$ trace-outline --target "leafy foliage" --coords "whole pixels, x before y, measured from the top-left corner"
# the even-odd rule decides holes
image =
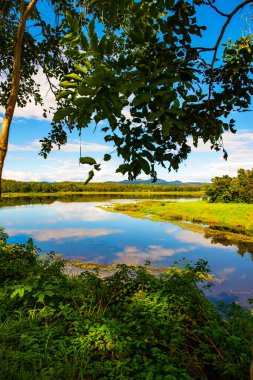
[[[113,276],[101,279],[96,271],[88,271],[77,277],[69,277],[63,274],[63,263],[39,258],[31,241],[24,245],[7,245],[3,239],[0,245],[0,267],[1,271],[0,304],[0,377],[11,379],[89,379],[200,379],[206,378],[225,379],[247,379],[251,359],[250,350],[253,331],[252,314],[236,305],[218,307],[209,302],[197,285],[209,271],[205,262],[200,261],[194,266],[186,264],[183,269],[175,268],[157,278],[149,273],[146,268],[121,265]]]
[[[235,12],[224,16],[227,18],[218,40],[213,47],[195,47],[194,39],[201,36],[206,28],[197,22],[197,7],[215,7],[213,1],[196,1],[192,3],[184,0],[171,0],[120,2],[108,0],[91,2],[92,8],[87,23],[87,31],[76,24],[62,40],[62,44],[67,50],[67,56],[75,61],[74,68],[59,85],[64,89],[57,95],[69,105],[59,110],[55,116],[55,122],[60,122],[61,127],[53,138],[42,140],[43,146],[42,153],[45,157],[51,149],[50,141],[60,141],[65,125],[73,121],[80,130],[89,126],[92,120],[99,126],[99,122],[106,120],[109,125],[101,127],[105,140],[114,143],[117,153],[123,160],[117,171],[128,175],[130,180],[135,179],[142,171],[156,180],[156,166],[161,165],[170,169],[177,169],[182,161],[186,159],[191,150],[190,140],[197,146],[200,140],[211,143],[212,148],[216,150],[223,149],[222,136],[224,131],[234,132],[235,121],[229,118],[230,112],[247,110],[250,104],[252,91],[252,62],[253,44],[251,35],[234,42],[229,41],[225,46],[222,61],[217,62],[217,51],[225,30],[233,16],[243,3],[235,8]],[[209,61],[210,51],[212,55],[211,65]],[[97,28],[102,23],[104,28]],[[225,159],[228,154],[224,151]],[[125,114],[127,108],[129,116]]]
[[[40,11],[40,4],[37,4],[26,26],[22,48],[21,63],[21,77],[19,94],[17,101],[17,106],[24,107],[33,99],[35,103],[43,105],[43,99],[40,90],[40,85],[39,81],[36,77],[40,70],[44,72],[48,80],[51,90],[56,91],[56,87],[53,83],[53,78],[61,78],[72,67],[71,60],[66,61],[64,54],[59,46],[59,42],[68,29],[68,24],[65,16],[65,12],[75,12],[75,2],[62,0],[53,0],[47,3],[51,13],[50,18]],[[9,98],[9,94],[12,80],[12,71],[14,59],[13,53],[16,40],[16,34],[21,12],[22,5],[20,0],[2,0],[0,6],[0,72],[1,76],[0,83],[0,105],[6,107]],[[43,109],[45,117],[51,107]]]
[[[253,169],[249,170],[239,169],[237,173],[237,177],[231,177],[227,175],[220,177],[216,177],[211,180],[212,184],[207,186],[205,193],[207,198],[209,202],[217,202],[228,203],[232,202],[241,203],[253,203]]]

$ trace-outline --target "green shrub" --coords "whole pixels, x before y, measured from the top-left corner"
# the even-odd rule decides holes
[[[183,269],[175,268],[157,277],[149,273],[146,267],[137,267],[120,265],[114,275],[101,280],[97,271],[85,272],[77,277],[67,277],[63,271],[63,264],[49,259],[40,259],[31,241],[24,245],[9,246],[3,239],[0,246],[1,289],[0,294],[0,379],[47,379],[180,379],[248,379],[249,368],[251,359],[250,351],[253,333],[253,318],[249,311],[235,305],[219,307],[211,303],[206,297],[198,285],[209,271],[205,261],[199,261],[195,265],[185,264]]]
[[[206,186],[205,191],[205,196],[209,202],[215,202],[228,203],[232,202],[239,203],[253,203],[253,169],[249,170],[239,169],[237,173],[237,177],[229,177],[227,174],[222,177],[216,177],[211,180],[212,184]]]

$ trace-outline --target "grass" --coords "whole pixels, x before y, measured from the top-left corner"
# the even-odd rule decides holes
[[[142,202],[123,204],[115,204],[113,208],[107,208],[107,210],[111,211],[124,213],[136,217],[147,217],[152,220],[169,221],[178,221],[198,223],[204,224],[203,228],[210,227],[215,230],[222,230],[231,232],[237,234],[242,234],[248,236],[253,242],[253,205],[245,204],[231,204],[207,203],[206,201],[186,202],[147,201]],[[192,229],[190,225],[188,229]]]

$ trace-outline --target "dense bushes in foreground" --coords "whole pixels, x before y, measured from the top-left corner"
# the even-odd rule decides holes
[[[28,379],[169,379],[189,380],[194,379],[248,379],[251,359],[250,347],[252,343],[253,329],[253,319],[250,312],[235,305],[219,308],[207,300],[197,284],[208,271],[205,263],[201,261],[194,266],[186,265],[182,270],[174,269],[158,278],[148,273],[147,268],[120,266],[115,274],[102,280],[96,272],[87,272],[77,277],[69,277],[63,274],[63,264],[59,262],[40,260],[31,241],[24,245],[6,245],[6,236],[2,233],[0,247],[0,379]]]
[[[222,177],[216,177],[211,180],[213,184],[207,185],[206,190],[206,197],[209,202],[217,202],[228,203],[232,202],[239,203],[253,203],[253,170],[248,170],[240,169],[237,173],[237,177],[232,177],[225,175]]]

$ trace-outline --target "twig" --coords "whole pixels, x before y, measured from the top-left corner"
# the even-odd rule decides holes
[[[221,11],[214,5],[213,4],[212,2],[211,4],[211,0],[208,0],[208,3],[216,12],[225,17],[229,17],[229,14],[227,14]]]

